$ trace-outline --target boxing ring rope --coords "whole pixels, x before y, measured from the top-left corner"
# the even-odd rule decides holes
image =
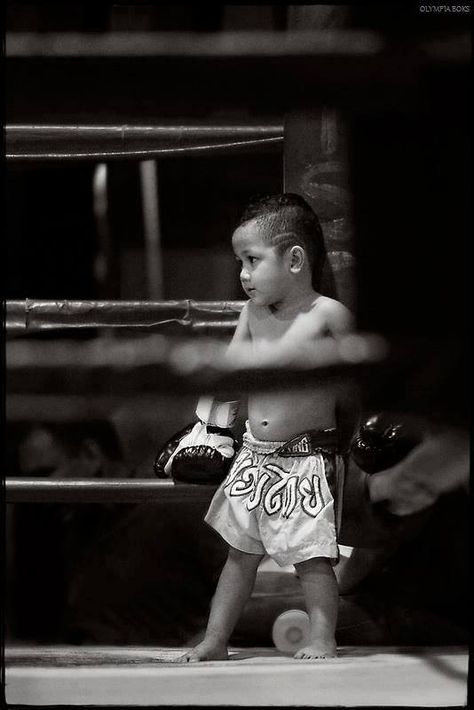
[[[240,312],[245,301],[198,301],[189,299],[158,301],[62,301],[26,299],[5,301],[5,324],[7,332],[46,330],[67,328],[71,329],[103,327],[118,328],[152,328],[172,322],[191,328],[210,328],[235,327]],[[206,320],[207,315],[212,319]]]
[[[255,367],[251,349],[237,362],[226,362],[227,343],[215,337],[203,337],[199,339],[152,334],[139,338],[114,340],[99,338],[86,342],[78,342],[69,340],[48,342],[15,340],[8,342],[6,350],[7,378],[7,391],[18,393],[37,391],[47,382],[46,391],[73,394],[105,394],[120,391],[121,396],[134,396],[155,391],[176,395],[202,393],[206,391],[228,392],[295,387],[303,387],[308,383],[336,377],[374,377],[374,364],[385,370],[394,366],[387,357],[388,345],[382,337],[370,334],[351,334],[334,341],[329,338],[319,345],[316,351],[311,343],[300,349],[298,365],[289,366]]]
[[[263,151],[281,148],[283,144],[283,125],[277,125],[120,125],[13,125],[5,127],[6,147],[6,158],[13,160],[72,160],[149,159],[184,155],[238,152],[253,150]]]
[[[387,340],[379,334],[358,332],[346,335],[334,340],[330,337],[319,340],[317,349],[311,341],[299,349],[297,363],[293,355],[277,365],[257,365],[252,347],[244,348],[230,360],[227,356],[227,339],[203,334],[199,338],[152,333],[132,338],[117,338],[101,337],[80,341],[65,338],[51,341],[17,338],[7,340],[5,353],[7,403],[20,419],[25,416],[28,396],[54,404],[57,412],[59,404],[58,396],[64,400],[72,396],[79,404],[82,412],[109,411],[120,392],[120,401],[140,401],[147,407],[155,394],[174,397],[198,396],[208,393],[228,400],[239,398],[243,393],[306,388],[320,383],[360,389],[372,410],[411,411],[413,415],[439,424],[442,417],[454,426],[461,426],[466,412],[444,394],[443,412],[433,405],[430,386],[421,397],[414,399],[411,392],[415,382],[428,367],[428,378],[452,372],[453,367],[464,367],[464,361],[450,355],[451,341],[418,339]],[[434,376],[429,374],[434,353],[438,353]]]
[[[43,479],[22,477],[5,479],[5,499],[7,503],[141,503],[153,503],[165,499],[170,502],[181,502],[185,500],[196,502],[209,502],[217,486],[198,484],[174,484],[172,480],[136,479],[108,479],[104,480],[90,479],[78,479],[74,480],[62,479]]]

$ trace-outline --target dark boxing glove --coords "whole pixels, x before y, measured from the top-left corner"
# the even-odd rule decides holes
[[[394,420],[388,414],[380,413],[372,416],[363,423],[352,442],[350,450],[353,459],[360,468],[370,474],[390,468],[402,460],[420,441],[419,433],[410,429],[406,423]]]
[[[153,468],[155,475],[159,478],[168,478],[171,476],[165,470],[166,465],[175,452],[181,441],[192,429],[194,425],[194,422],[188,425],[177,433],[172,436],[158,452],[153,463]]]
[[[159,477],[172,477],[175,481],[189,483],[218,484],[224,479],[229,470],[237,448],[237,444],[228,427],[232,425],[235,419],[238,402],[219,403],[210,398],[201,398],[196,411],[201,420],[196,423],[191,424],[169,440],[158,454],[154,463],[155,474]],[[220,426],[216,423],[223,424],[228,426]]]

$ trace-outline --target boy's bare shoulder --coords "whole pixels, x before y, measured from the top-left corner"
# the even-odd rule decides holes
[[[320,295],[313,302],[312,313],[319,319],[323,319],[331,332],[338,333],[347,332],[354,329],[354,317],[351,311],[339,301],[329,297]]]
[[[327,313],[336,314],[346,313],[350,313],[349,309],[348,309],[339,301],[330,297],[322,295],[318,295],[313,302],[313,309],[318,309]]]

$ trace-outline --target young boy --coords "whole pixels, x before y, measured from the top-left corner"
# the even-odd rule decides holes
[[[247,429],[243,443],[226,478],[215,494],[205,519],[229,543],[229,553],[217,587],[204,640],[177,660],[185,662],[228,658],[227,642],[253,588],[259,563],[266,553],[282,566],[293,563],[301,581],[311,626],[310,643],[296,653],[295,658],[311,659],[336,656],[335,632],[338,607],[338,589],[332,565],[338,560],[337,527],[337,492],[342,486],[342,458],[337,455],[336,394],[330,386],[311,386],[304,390],[285,389],[269,393],[256,393],[249,396]],[[325,254],[322,232],[316,215],[301,197],[289,193],[260,199],[247,209],[232,238],[234,252],[241,266],[240,279],[248,300],[243,309],[227,355],[231,363],[250,350],[255,365],[271,366],[296,362],[302,348],[312,344],[317,348],[319,338],[346,333],[352,326],[352,315],[342,304],[322,295],[313,288],[313,279],[321,269]]]

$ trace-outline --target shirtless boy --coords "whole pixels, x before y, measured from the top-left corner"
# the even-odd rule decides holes
[[[213,600],[204,640],[177,660],[187,662],[228,658],[227,643],[254,585],[259,563],[266,553],[282,566],[293,564],[301,581],[310,622],[310,643],[295,654],[295,658],[312,659],[336,656],[335,632],[338,608],[338,589],[333,567],[338,559],[337,526],[337,492],[341,490],[343,470],[337,447],[336,414],[337,397],[332,386],[312,386],[305,389],[252,394],[248,400],[248,421],[242,447],[235,458],[227,476],[215,494],[205,519],[229,543],[229,552]],[[238,362],[241,354],[251,352],[253,364],[268,366],[296,362],[301,349],[313,344],[317,348],[319,338],[344,334],[352,328],[352,315],[340,302],[322,295],[313,288],[314,277],[325,257],[321,228],[315,214],[301,197],[287,193],[261,199],[247,209],[232,237],[233,250],[241,266],[240,279],[248,300],[245,304],[227,354],[230,362]],[[204,422],[230,427],[236,417],[231,403],[221,403],[202,398],[196,411]],[[220,451],[228,457],[229,440],[223,437]]]

